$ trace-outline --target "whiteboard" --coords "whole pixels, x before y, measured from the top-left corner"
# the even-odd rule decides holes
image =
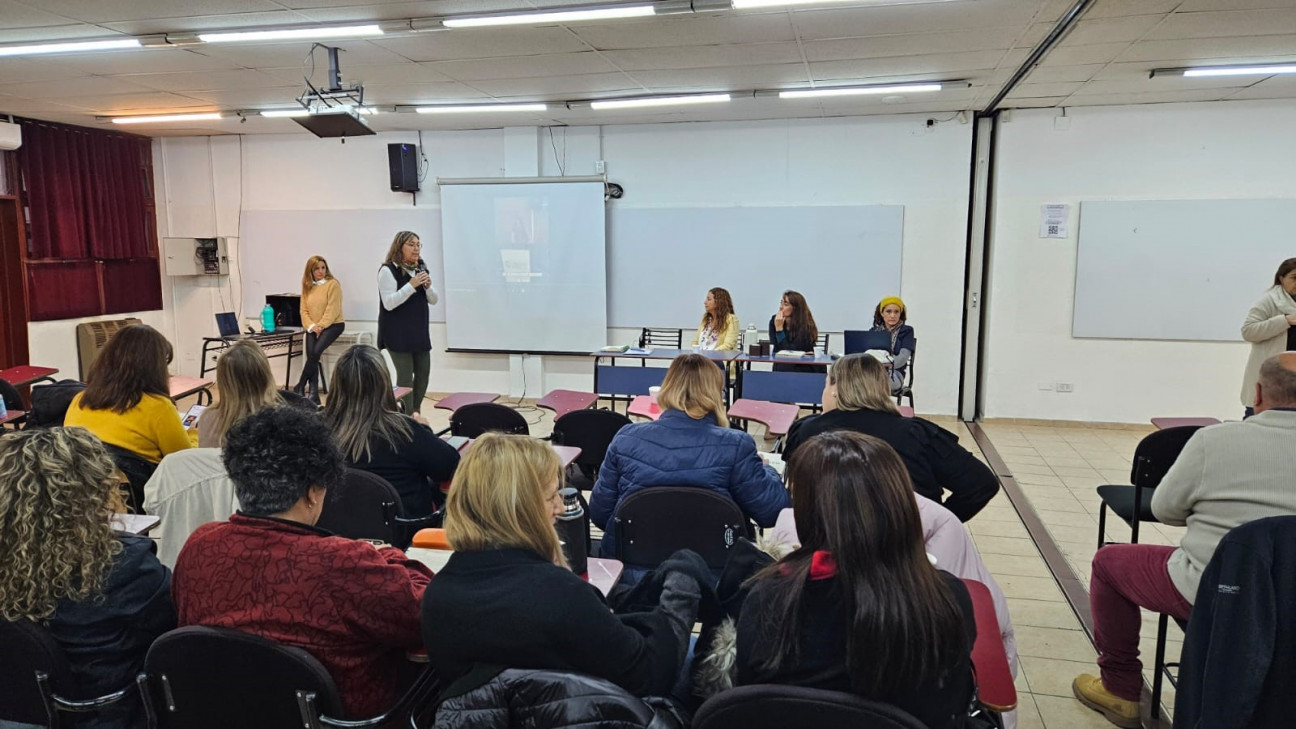
[[[422,256],[429,268],[435,289],[442,293],[441,300],[431,308],[431,321],[444,321],[445,288],[442,267],[440,214],[437,208],[410,207],[402,209],[288,210],[243,210],[240,224],[239,263],[243,280],[241,310],[246,318],[257,315],[265,303],[265,294],[299,293],[306,262],[311,255],[322,255],[343,289],[343,317],[355,321],[376,321],[379,306],[377,275],[396,232],[407,230],[417,233],[423,246]]]
[[[714,286],[728,289],[743,327],[753,322],[764,333],[785,289],[802,292],[821,332],[870,328],[874,306],[883,296],[900,294],[904,206],[873,205],[861,206],[636,208],[620,206],[609,207],[608,276],[608,326],[635,328],[647,326],[696,328],[704,310],[705,293]]]
[[[1249,200],[1098,201],[1081,203],[1072,335],[1079,338],[1240,341],[1240,327],[1248,311],[1272,284],[1272,275],[1281,261],[1295,254],[1291,232],[1296,229],[1296,200]]]

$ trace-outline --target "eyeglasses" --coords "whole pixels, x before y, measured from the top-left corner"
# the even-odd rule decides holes
[[[420,242],[409,241],[404,244],[406,246],[413,247],[421,250],[422,246]]]

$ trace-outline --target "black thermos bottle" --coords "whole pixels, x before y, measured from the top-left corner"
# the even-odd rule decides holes
[[[564,510],[556,519],[556,527],[564,553],[573,572],[581,576],[587,572],[587,537],[585,523],[585,512],[578,499],[578,491],[574,488],[565,488],[560,491],[563,498]]]

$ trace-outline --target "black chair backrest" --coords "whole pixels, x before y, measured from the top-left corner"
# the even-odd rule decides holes
[[[824,333],[820,333],[816,341],[816,348],[825,353],[829,351],[830,334],[825,332]]]
[[[452,415],[450,421],[451,434],[474,439],[487,432],[500,432],[508,434],[529,434],[529,426],[526,418],[512,408],[494,403],[474,403],[459,407]]]
[[[110,444],[104,443],[105,447],[117,467],[126,477],[129,484],[129,504],[135,513],[143,514],[144,486],[157,470],[157,464],[151,462],[130,450]]]
[[[83,382],[68,379],[49,384],[33,386],[30,392],[31,407],[27,419],[27,427],[58,427],[63,425],[66,413],[76,395],[83,391],[86,386]]]
[[[643,327],[639,343],[640,348],[652,346],[678,349],[682,348],[683,330],[675,328],[663,328]]]
[[[37,624],[29,621],[0,621],[0,721],[5,721],[48,726],[56,719],[51,716],[51,705],[37,682],[36,672],[48,674],[49,689],[64,695],[78,695],[71,685],[73,680],[63,651],[51,635]]]
[[[1141,440],[1136,448],[1131,473],[1131,484],[1147,488],[1154,488],[1158,486],[1189,440],[1201,426],[1190,425],[1170,428],[1153,432]]]
[[[4,400],[6,410],[28,410],[18,390],[8,381],[0,377],[0,399]]]
[[[617,550],[620,561],[639,567],[658,565],[679,549],[687,548],[699,553],[712,568],[723,568],[730,550],[740,537],[755,538],[749,521],[735,502],[704,487],[653,486],[644,488],[625,498],[617,508],[613,517],[617,526]]]
[[[158,729],[281,729],[304,725],[297,697],[297,691],[313,692],[320,712],[328,716],[342,716],[340,697],[332,678],[319,661],[302,649],[279,645],[265,638],[224,628],[193,626],[175,629],[158,638],[150,647],[145,660],[147,698],[156,717]]]
[[[925,725],[913,716],[891,705],[867,700],[853,694],[787,685],[749,685],[725,691],[706,701],[694,715],[693,729],[926,729]]]
[[[610,443],[620,429],[633,423],[625,415],[609,410],[591,410],[587,409],[568,412],[554,421],[552,440],[555,444],[579,447],[581,452],[574,462],[589,476],[601,466]]]
[[[320,517],[316,525],[337,535],[353,539],[377,539],[389,544],[400,546],[403,540],[400,529],[394,524],[394,517],[401,514],[399,494],[392,485],[380,476],[355,468],[347,468],[344,483],[327,491]]]

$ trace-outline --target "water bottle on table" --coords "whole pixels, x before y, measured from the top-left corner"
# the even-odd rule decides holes
[[[261,321],[263,329],[266,333],[271,333],[275,331],[275,311],[268,302],[263,308],[261,315]]]

